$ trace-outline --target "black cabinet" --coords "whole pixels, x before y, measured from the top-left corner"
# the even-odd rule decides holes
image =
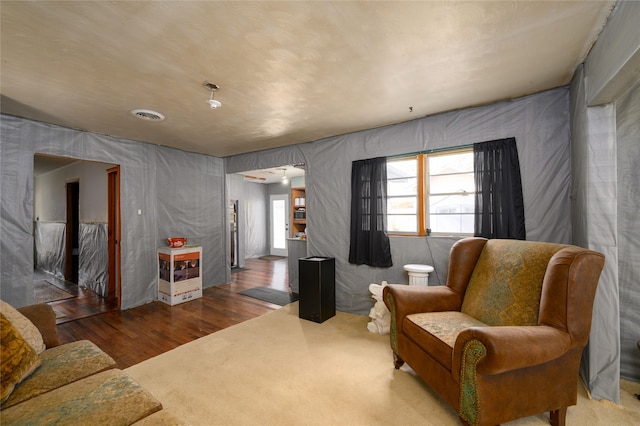
[[[335,258],[313,256],[299,259],[299,318],[321,323],[334,316],[336,312],[335,305]]]

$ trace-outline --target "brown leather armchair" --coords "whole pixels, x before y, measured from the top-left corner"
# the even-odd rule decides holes
[[[552,425],[564,425],[567,407],[576,404],[579,366],[582,353],[590,333],[593,303],[597,285],[605,260],[602,254],[575,246],[515,240],[487,240],[483,238],[467,238],[457,242],[451,249],[446,286],[425,287],[421,286],[391,285],[385,287],[383,297],[391,313],[391,343],[396,368],[400,368],[405,362],[458,413],[463,423],[474,425],[493,425],[549,411]]]

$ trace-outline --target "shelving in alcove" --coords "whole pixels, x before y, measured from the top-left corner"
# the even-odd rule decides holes
[[[296,237],[296,234],[305,232],[306,226],[307,209],[306,208],[306,192],[304,187],[291,187],[291,237]]]

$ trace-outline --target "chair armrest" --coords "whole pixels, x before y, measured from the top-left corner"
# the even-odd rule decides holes
[[[486,350],[486,355],[477,363],[477,372],[484,374],[497,374],[518,369],[542,364],[562,356],[571,348],[571,339],[568,333],[549,326],[490,326],[486,327],[472,327],[461,332],[458,336],[454,347],[452,363],[452,373],[457,381],[459,379],[460,369],[466,345],[471,341],[479,341]]]
[[[25,306],[17,309],[21,313],[34,324],[41,334],[47,349],[60,345],[59,337],[57,332],[56,319],[55,313],[52,307],[44,303]]]
[[[392,284],[384,287],[383,294],[384,303],[394,316],[394,319],[399,333],[402,328],[402,319],[408,315],[416,313],[429,312],[454,311],[459,311],[462,303],[462,297],[446,286],[411,286],[399,284]]]

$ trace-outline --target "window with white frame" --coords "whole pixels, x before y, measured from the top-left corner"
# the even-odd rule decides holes
[[[414,234],[419,232],[419,225],[418,220],[419,210],[418,160],[417,156],[405,158],[393,159],[387,160],[387,231],[390,233],[409,233]]]
[[[474,204],[475,186],[472,148],[466,148],[427,154],[421,154],[398,158],[387,159],[387,231],[392,234],[425,235],[474,235]]]

